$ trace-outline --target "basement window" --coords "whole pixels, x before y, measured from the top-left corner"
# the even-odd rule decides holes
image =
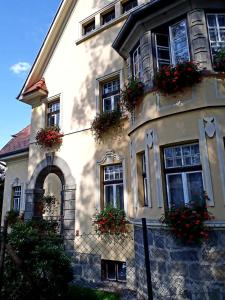
[[[126,262],[117,261],[107,260],[102,260],[102,264],[101,268],[102,272],[102,280],[110,281],[125,282],[126,282]]]

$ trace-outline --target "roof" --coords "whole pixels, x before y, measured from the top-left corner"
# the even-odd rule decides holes
[[[43,78],[37,82],[29,87],[27,87],[23,93],[23,96],[39,90],[42,90],[46,92],[47,94],[48,92],[47,87],[45,81],[45,79]]]
[[[29,147],[30,133],[31,129],[31,125],[29,125],[16,134],[11,137],[13,137],[0,151],[0,158],[3,158],[7,156],[23,152],[27,151]]]

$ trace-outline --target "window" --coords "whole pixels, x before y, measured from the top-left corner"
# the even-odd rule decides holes
[[[142,170],[143,186],[144,202],[144,206],[148,206],[148,199],[147,184],[147,179],[146,164],[146,157],[144,152],[142,155]]]
[[[138,44],[134,49],[131,54],[132,60],[132,74],[134,78],[142,79],[142,65],[141,52],[140,43],[138,43]]]
[[[128,0],[130,1],[123,2],[122,5],[122,13],[125,13],[129,11],[138,5],[137,0]]]
[[[83,26],[83,34],[85,35],[89,33],[94,30],[95,30],[95,19],[93,20],[88,23],[84,25]]]
[[[155,36],[156,52],[157,68],[160,68],[165,65],[170,65],[170,51],[169,40],[169,36],[165,34],[156,34]]]
[[[184,61],[190,60],[189,46],[188,41],[187,29],[186,20],[183,20],[171,26],[165,26],[161,27],[155,35],[156,58],[157,64],[157,68],[167,65],[171,64],[175,65]]]
[[[114,79],[103,84],[102,89],[102,110],[105,112],[107,112],[119,109],[120,99],[120,83],[119,79]]]
[[[113,20],[114,18],[115,20],[115,9],[112,10],[102,15],[102,25],[106,24]]]
[[[125,282],[126,280],[126,262],[115,261],[107,260],[102,260],[102,280],[116,281],[120,281]]]
[[[58,101],[53,101],[55,102],[50,102],[48,105],[47,121],[47,125],[50,126],[59,126],[60,116],[60,102]]]
[[[219,50],[224,47],[225,47],[225,14],[207,14],[207,22],[208,26],[209,38],[211,49],[212,56],[214,56],[217,52]]]
[[[123,169],[122,164],[114,164],[116,165],[112,165],[104,166],[104,205],[107,206],[111,205],[109,206],[117,207],[121,209],[124,209],[124,195],[123,188]]]
[[[192,144],[170,147],[164,149],[164,158],[167,190],[168,202],[169,207],[173,206],[178,207],[182,206],[191,202],[199,203],[198,204],[203,206],[203,196],[204,190],[203,185],[202,170],[200,158],[199,145],[196,143]]]
[[[16,186],[14,187],[13,188],[13,201],[12,205],[14,210],[18,211],[20,210],[21,194],[21,186]]]

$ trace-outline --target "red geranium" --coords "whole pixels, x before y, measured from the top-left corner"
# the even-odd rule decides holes
[[[209,234],[208,233],[209,229],[204,224],[205,221],[212,220],[214,217],[207,211],[206,207],[189,205],[190,206],[186,206],[178,208],[173,208],[165,213],[164,222],[170,226],[173,234],[183,242],[191,244],[195,243],[196,244],[201,244],[204,240],[208,239]]]
[[[99,234],[110,234],[110,235],[114,234],[119,235],[128,233],[127,232],[127,228],[128,220],[126,219],[125,212],[122,210],[118,208],[111,207],[107,207],[101,211],[100,212],[95,214],[93,219],[93,223],[95,226],[96,232]]]
[[[54,148],[52,147],[58,148],[60,147],[62,143],[62,139],[63,135],[60,131],[59,127],[54,126],[54,127],[41,128],[37,133],[36,138],[37,144],[45,148]]]
[[[157,89],[163,93],[167,94],[171,94],[181,90],[186,87],[191,86],[201,81],[201,73],[198,69],[198,68],[197,64],[191,61],[186,62],[180,63],[175,66],[164,66],[160,69],[156,75],[155,80],[155,84]]]

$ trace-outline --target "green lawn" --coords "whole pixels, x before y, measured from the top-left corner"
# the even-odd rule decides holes
[[[113,293],[97,290],[87,288],[83,288],[74,286],[71,286],[70,288],[69,295],[69,299],[67,300],[80,300],[78,299],[85,300],[119,300],[119,296]]]

